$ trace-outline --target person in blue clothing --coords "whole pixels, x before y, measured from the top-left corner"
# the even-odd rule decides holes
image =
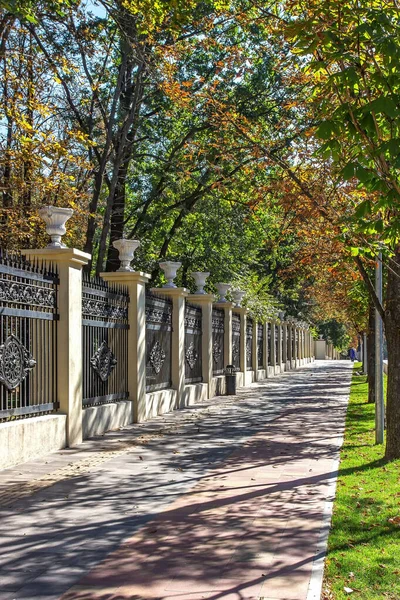
[[[350,349],[350,358],[353,363],[355,361],[357,357],[356,351],[353,347],[351,348]]]

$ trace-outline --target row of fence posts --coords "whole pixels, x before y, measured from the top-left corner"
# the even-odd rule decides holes
[[[187,327],[185,323],[187,304],[201,309],[201,385],[206,387],[206,397],[211,397],[219,390],[214,381],[220,374],[215,368],[216,345],[213,341],[215,310],[220,311],[224,321],[221,365],[235,364],[243,373],[240,383],[245,385],[262,377],[267,377],[281,370],[295,368],[311,360],[314,353],[313,339],[306,325],[284,320],[261,324],[248,318],[248,311],[240,305],[240,300],[235,304],[222,297],[218,302],[200,286],[197,293],[191,295],[187,289],[175,287],[172,275],[165,270],[168,282],[163,288],[153,288],[151,292],[161,298],[166,298],[172,303],[171,363],[171,387],[174,392],[174,408],[181,408],[187,404],[187,386],[200,384],[191,382],[187,372]],[[65,232],[65,217],[63,223],[58,211],[67,210],[46,207],[40,212],[46,221],[48,234],[52,235],[52,243],[48,248],[21,251],[29,261],[40,261],[56,270],[59,278],[58,293],[57,355],[56,360],[58,402],[60,411],[67,415],[67,444],[72,447],[82,441],[84,361],[83,362],[85,315],[82,304],[83,268],[90,262],[91,256],[77,249],[63,247],[60,236]],[[148,349],[146,350],[146,288],[150,281],[150,275],[129,269],[136,241],[120,240],[114,243],[120,252],[121,268],[115,272],[102,273],[101,278],[116,290],[120,287],[128,299],[127,306],[126,349],[128,359],[126,377],[126,396],[131,404],[131,422],[141,422],[152,416],[150,397],[158,391],[146,391],[146,368],[148,364]],[[90,328],[90,315],[85,314]]]

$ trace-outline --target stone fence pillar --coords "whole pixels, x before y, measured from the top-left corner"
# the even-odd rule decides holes
[[[130,300],[129,304],[128,313],[129,328],[128,333],[128,359],[129,363],[128,374],[128,386],[129,398],[132,402],[132,422],[139,422],[144,421],[148,417],[146,409],[146,350],[145,333],[146,329],[145,312],[146,297],[145,294],[145,285],[150,279],[150,275],[141,272],[125,271],[116,271],[118,272],[104,273],[100,274],[105,281],[126,286],[128,290]]]

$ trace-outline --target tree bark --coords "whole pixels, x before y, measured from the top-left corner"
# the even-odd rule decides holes
[[[115,191],[110,225],[110,233],[108,250],[107,254],[106,271],[111,272],[117,270],[120,264],[119,257],[119,253],[113,246],[114,241],[123,237],[124,231],[124,221],[126,197],[126,181],[130,160],[130,156],[119,169],[118,180]]]
[[[386,292],[385,326],[388,354],[388,374],[387,397],[387,411],[386,409],[387,423],[386,450],[385,457],[389,460],[400,458],[400,300],[400,258],[400,245],[397,245],[394,255],[393,270],[389,270],[388,275]]]
[[[368,328],[367,335],[367,361],[368,369],[367,367],[368,377],[368,403],[375,403],[375,355],[376,357],[375,348],[375,308],[374,304],[370,301],[369,310]]]

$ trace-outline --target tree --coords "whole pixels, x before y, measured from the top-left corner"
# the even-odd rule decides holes
[[[307,76],[312,87],[311,107],[321,120],[315,134],[320,141],[319,152],[328,159],[341,180],[356,183],[365,195],[363,201],[347,206],[350,212],[347,225],[343,225],[343,231],[370,292],[375,305],[383,317],[388,347],[389,365],[387,403],[387,427],[386,458],[400,458],[400,250],[399,227],[400,187],[399,175],[400,163],[400,148],[398,142],[400,129],[399,81],[397,75],[400,65],[400,48],[397,42],[399,32],[398,7],[394,2],[376,3],[339,2],[334,4],[322,1],[305,4],[293,3],[285,5],[287,20],[279,24],[279,29],[291,46],[292,51],[302,54]],[[385,307],[379,305],[367,272],[365,258],[375,257],[382,246],[388,271]]]

